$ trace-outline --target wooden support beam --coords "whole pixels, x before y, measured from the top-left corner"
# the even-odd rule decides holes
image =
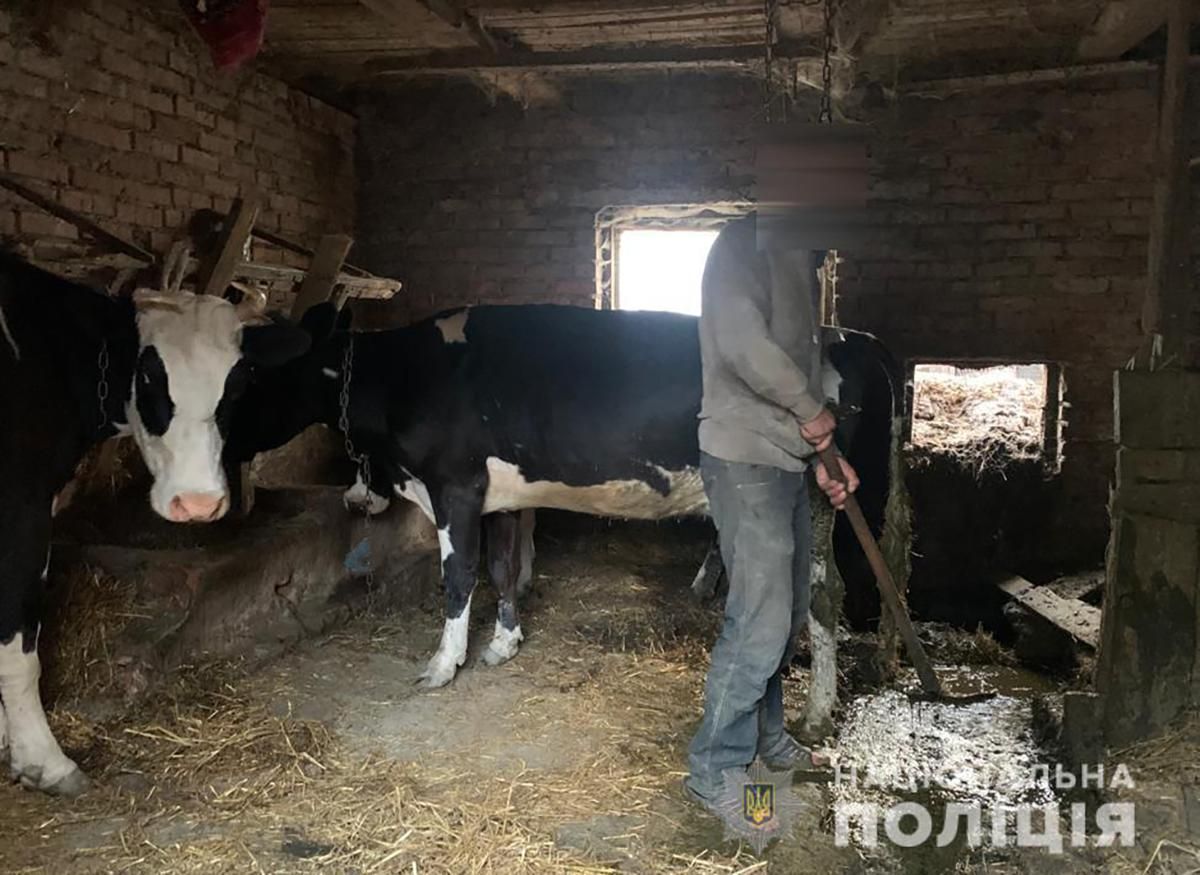
[[[216,250],[202,261],[196,283],[197,293],[221,295],[232,281],[239,263],[243,260],[244,247],[249,238],[259,210],[258,198],[252,196],[236,199],[222,226]]]
[[[290,252],[310,258],[315,257],[315,251],[275,233],[257,227],[252,230],[252,237]],[[368,271],[344,261],[341,270],[348,274],[359,277],[370,277],[371,275]]]
[[[566,52],[515,52],[493,55],[477,51],[443,51],[407,58],[389,58],[366,62],[366,70],[371,74],[412,76],[467,73],[494,70],[545,72],[596,72],[641,69],[719,68],[761,66],[764,51],[761,46],[743,45],[726,47],[670,48],[641,47],[617,49],[594,49]],[[773,53],[778,60],[810,62],[820,67],[819,50],[810,42],[781,41]]]
[[[5,173],[0,173],[0,186],[31,202],[46,212],[73,225],[86,235],[148,265],[155,262],[155,256],[150,252],[108,231],[83,215],[60,204],[51,198],[32,189]]]
[[[472,39],[480,47],[494,55],[515,47],[511,37],[490,31],[476,16],[458,7],[448,0],[416,0],[421,6],[453,28],[462,32]],[[381,17],[410,28],[413,23],[411,14],[405,10],[405,0],[358,0],[362,5]]]
[[[346,255],[353,244],[353,239],[344,235],[325,235],[321,239],[304,280],[294,302],[290,319],[297,323],[310,307],[329,300]]]
[[[1166,365],[1185,366],[1191,285],[1190,238],[1190,199],[1187,109],[1188,62],[1191,18],[1191,0],[1166,0],[1168,31],[1167,55],[1163,70],[1154,185],[1154,208],[1151,216],[1148,258],[1148,283],[1142,318],[1146,339],[1138,358],[1138,365],[1153,370]]]
[[[1116,59],[1143,41],[1164,24],[1168,0],[1110,0],[1096,20],[1091,29],[1080,41],[1076,52],[1082,60],[1097,60]]]

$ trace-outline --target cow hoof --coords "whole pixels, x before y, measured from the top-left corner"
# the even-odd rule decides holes
[[[434,689],[444,687],[452,681],[457,671],[457,666],[452,663],[443,662],[435,656],[430,662],[420,678],[423,687],[427,689]]]
[[[25,787],[45,792],[51,795],[67,798],[75,798],[90,789],[91,782],[83,772],[72,763],[70,771],[55,780],[47,780],[42,766],[31,766],[19,771],[14,770],[14,779]]]
[[[512,630],[506,630],[497,622],[495,635],[482,655],[483,661],[490,666],[495,666],[505,663],[514,657],[519,652],[519,644],[524,639],[519,625]]]

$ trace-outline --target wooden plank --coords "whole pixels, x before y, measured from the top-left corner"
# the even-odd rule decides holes
[[[153,264],[156,259],[152,253],[108,231],[98,224],[75,211],[32,189],[5,173],[0,173],[0,186],[24,198],[50,214],[77,227],[81,232],[109,246],[146,264]]]
[[[234,277],[238,264],[242,261],[245,246],[257,217],[259,207],[257,197],[236,198],[229,214],[223,222],[216,250],[202,262],[196,284],[197,293],[222,295]]]
[[[252,231],[253,237],[290,252],[310,258],[314,258],[315,252],[311,249],[282,236],[256,227]],[[356,276],[367,277],[372,276],[368,271],[347,262],[343,262],[342,271]]]
[[[1148,284],[1142,319],[1146,340],[1138,357],[1138,365],[1153,370],[1164,366],[1185,367],[1191,285],[1190,230],[1191,197],[1188,170],[1187,90],[1191,0],[1166,0],[1168,27],[1167,55],[1163,71],[1154,189],[1154,209],[1151,218],[1148,258]]]
[[[1077,49],[1078,56],[1085,60],[1116,59],[1143,41],[1162,25],[1166,19],[1166,0],[1110,0],[1096,20],[1091,29],[1081,40]]]
[[[593,49],[563,52],[514,52],[496,55],[476,51],[442,51],[410,57],[369,60],[365,65],[368,72],[376,74],[423,75],[493,69],[582,72],[613,70],[743,66],[762,63],[763,49],[758,44],[721,47],[639,47],[612,49]],[[811,45],[782,41],[776,47],[774,55],[778,60],[797,59],[820,65],[820,58],[812,58]]]
[[[235,267],[234,280],[293,286],[303,282],[307,272],[303,269],[279,265],[254,262],[242,262]],[[390,278],[373,276],[361,277],[343,273],[338,277],[337,282],[347,293],[348,297],[375,299],[390,299],[402,286],[402,282]],[[196,268],[189,268],[189,273]]]
[[[341,266],[354,241],[350,236],[331,234],[322,237],[293,305],[291,316],[292,322],[297,322],[310,307],[329,300],[340,273]]]
[[[481,22],[477,17],[446,0],[417,0],[420,6],[427,10],[443,22],[466,36],[482,48],[493,54],[497,54],[511,47],[511,40],[494,33]],[[412,27],[412,15],[407,9],[407,4],[399,3],[395,0],[358,0],[361,4],[382,18],[400,25],[408,29]]]
[[[998,588],[1023,605],[1082,643],[1094,648],[1098,645],[1101,617],[1101,609],[1074,599],[1064,599],[1045,587],[1038,587],[1023,578],[1014,576],[999,583]]]

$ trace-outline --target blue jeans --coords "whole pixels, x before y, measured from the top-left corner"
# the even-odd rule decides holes
[[[765,466],[728,462],[702,453],[701,470],[729,581],[723,628],[713,648],[706,688],[703,721],[689,748],[690,785],[704,796],[713,796],[722,787],[724,770],[749,766],[757,752],[769,749],[784,733],[782,678],[793,636],[806,621],[809,605],[811,518],[806,474]]]

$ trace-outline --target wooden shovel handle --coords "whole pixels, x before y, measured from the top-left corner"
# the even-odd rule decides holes
[[[943,695],[940,682],[916,633],[906,609],[900,598],[895,581],[854,495],[849,493],[843,508],[873,571],[882,597],[891,612],[903,639],[909,656],[917,672],[924,692],[938,696]],[[819,458],[830,478],[845,484],[846,480],[842,470],[837,451],[832,444],[819,452]]]

